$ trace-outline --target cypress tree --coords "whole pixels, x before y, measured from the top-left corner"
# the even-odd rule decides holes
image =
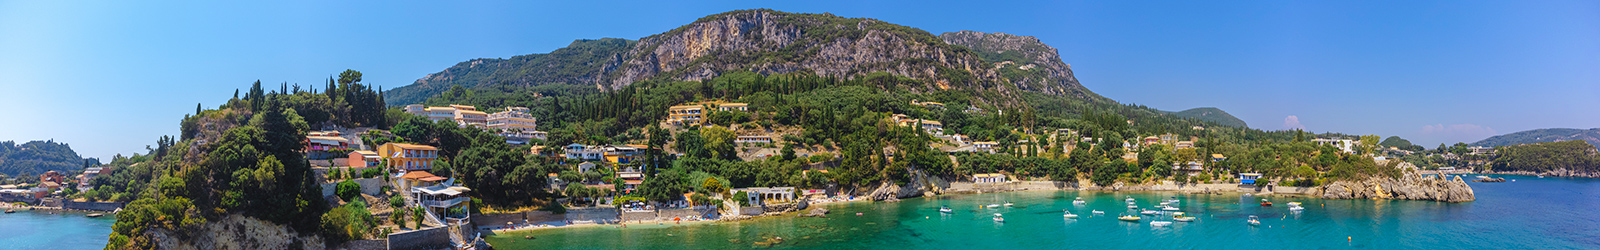
[[[194,114],[197,116],[201,113],[202,109],[202,105],[199,103],[197,103],[196,110]]]

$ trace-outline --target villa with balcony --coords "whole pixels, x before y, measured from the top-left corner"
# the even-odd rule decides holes
[[[463,194],[472,190],[461,186],[441,184],[412,188],[410,194],[415,204],[426,209],[430,220],[437,220],[447,225],[460,225],[470,223],[471,216],[470,207],[470,198]]]
[[[407,171],[418,170],[431,170],[431,164],[438,156],[438,149],[431,146],[391,142],[378,147],[377,152],[379,156],[389,159],[388,167],[397,170]]]
[[[697,126],[701,125],[706,117],[706,114],[702,105],[681,105],[669,107],[669,116],[667,122],[670,124],[678,126]]]

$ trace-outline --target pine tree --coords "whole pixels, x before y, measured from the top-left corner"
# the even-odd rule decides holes
[[[197,116],[201,113],[202,109],[202,105],[199,103],[197,103],[196,110],[194,114]]]

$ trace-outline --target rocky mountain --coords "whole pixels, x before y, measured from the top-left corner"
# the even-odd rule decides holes
[[[988,33],[973,31],[960,31],[940,34],[939,38],[947,43],[964,46],[976,52],[984,59],[993,65],[994,69],[1001,74],[1003,78],[1014,83],[1019,89],[1061,95],[1075,96],[1081,99],[1099,101],[1110,101],[1084,88],[1074,76],[1070,65],[1063,62],[1056,48],[1046,45],[1036,37],[1015,35],[1003,33]]]
[[[827,14],[788,13],[764,9],[734,11],[708,16],[670,31],[634,40],[619,39],[581,40],[547,54],[532,54],[503,59],[476,59],[467,61],[419,79],[414,84],[387,91],[385,98],[390,105],[413,104],[458,84],[468,88],[494,85],[531,86],[547,84],[567,84],[591,86],[602,89],[618,89],[646,80],[692,81],[712,78],[729,72],[748,71],[769,75],[792,73],[812,74],[849,79],[880,71],[922,82],[910,90],[920,92],[950,90],[968,92],[983,102],[994,104],[1017,104],[1017,91],[1036,91],[1095,100],[1107,100],[1082,87],[1073,76],[1069,66],[1061,61],[1055,50],[1031,37],[964,31],[937,36],[922,30],[867,18],[848,18]],[[995,63],[990,60],[1008,60],[1012,63]]]
[[[1563,141],[1582,140],[1592,145],[1600,146],[1600,128],[1583,129],[1563,128],[1550,128],[1546,129],[1536,129],[1495,136],[1469,144],[1472,146],[1483,146],[1487,147],[1504,146],[1533,143]]]
[[[1177,117],[1190,118],[1217,123],[1221,125],[1244,128],[1248,125],[1243,121],[1220,109],[1213,107],[1199,107],[1177,112],[1170,112]]]
[[[31,175],[41,174],[50,171],[68,171],[83,170],[86,160],[80,156],[65,143],[59,143],[52,141],[32,141],[17,145],[14,141],[6,141],[0,142],[0,173],[8,176]]]

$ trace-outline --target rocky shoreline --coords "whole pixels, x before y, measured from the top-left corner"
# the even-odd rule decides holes
[[[1337,181],[1315,188],[1321,195],[1312,195],[1327,199],[1386,199],[1409,200],[1426,200],[1446,202],[1466,202],[1475,200],[1475,195],[1471,187],[1457,175],[1451,180],[1442,179],[1437,175],[1423,176],[1413,171],[1408,171],[1399,178],[1374,177],[1359,181]]]
[[[1557,169],[1543,172],[1521,171],[1484,171],[1479,173],[1486,174],[1513,175],[1534,176],[1565,177],[1600,178],[1600,172],[1590,172],[1574,171],[1565,168],[1561,169]]]

